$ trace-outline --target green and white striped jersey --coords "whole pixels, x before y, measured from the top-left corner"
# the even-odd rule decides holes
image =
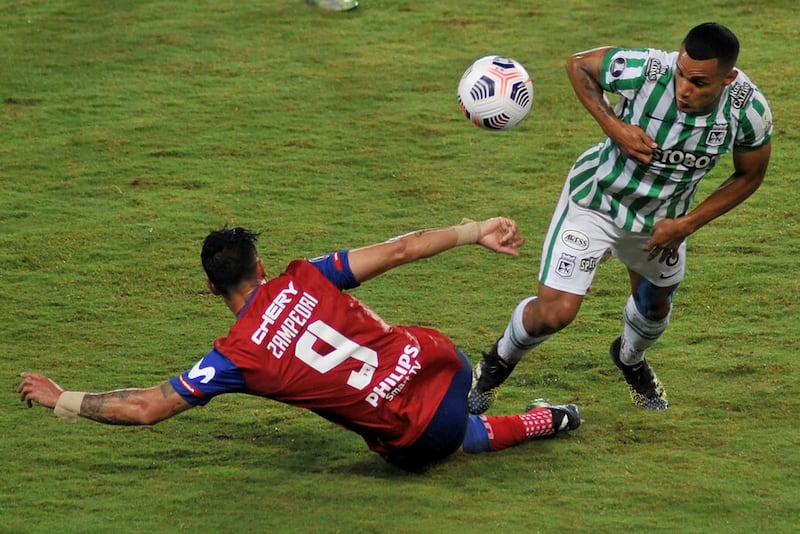
[[[769,143],[772,135],[772,115],[765,96],[740,69],[733,83],[725,87],[716,109],[704,115],[686,114],[676,107],[674,67],[679,53],[648,49],[617,49],[610,50],[604,60],[601,72],[601,84],[606,91],[622,96],[614,111],[624,122],[641,127],[658,145],[650,164],[642,165],[624,155],[610,139],[585,151],[574,164],[568,175],[571,198],[582,206],[608,213],[619,227],[634,232],[648,232],[657,220],[679,217],[688,211],[700,181],[726,152],[755,150]]]

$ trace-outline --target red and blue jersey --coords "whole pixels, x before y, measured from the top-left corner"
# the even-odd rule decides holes
[[[341,291],[359,286],[349,268],[347,251],[341,251],[313,260],[294,260],[281,275],[258,287],[243,308],[226,336],[217,339],[212,350],[190,370],[170,380],[173,387],[189,404],[202,405],[218,394],[238,392],[261,396],[310,410],[361,435],[372,450],[383,453],[406,447],[417,440],[431,421],[455,374],[462,366],[453,342],[438,331],[422,327],[389,325],[358,299]]]

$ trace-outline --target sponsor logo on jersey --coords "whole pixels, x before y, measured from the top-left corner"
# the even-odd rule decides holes
[[[567,246],[575,250],[581,251],[585,250],[589,247],[590,241],[588,237],[582,232],[574,230],[567,230],[561,233],[561,241]]]
[[[621,57],[617,57],[611,64],[609,70],[610,75],[614,78],[620,77],[623,73],[626,67],[626,62],[625,58]]]
[[[261,317],[261,322],[251,336],[251,341],[257,345],[262,345],[267,340],[266,347],[275,358],[281,358],[285,352],[309,320],[315,308],[319,302],[317,298],[306,292],[300,293],[291,280],[266,307]],[[288,310],[284,317],[280,317]],[[295,298],[299,296],[295,303]]]
[[[737,109],[742,108],[750,97],[753,95],[754,89],[752,85],[746,82],[741,83],[737,83],[733,85],[730,90],[730,97],[732,106]]]
[[[703,169],[708,167],[712,161],[712,157],[704,154],[696,154],[691,152],[679,150],[671,150],[673,149],[663,150],[657,147],[654,151],[651,163],[656,162],[664,164],[677,165],[683,165],[691,169]]]
[[[419,348],[408,343],[404,348],[403,353],[398,357],[397,364],[393,372],[382,380],[378,385],[374,386],[372,392],[369,393],[365,399],[367,403],[374,407],[378,406],[382,399],[390,401],[402,391],[408,382],[421,368],[421,364],[417,359],[419,352]]]
[[[659,59],[654,58],[650,58],[647,63],[646,68],[646,79],[650,81],[654,81],[667,72],[667,66],[662,65]]]
[[[270,325],[274,324],[282,312],[291,302],[294,296],[298,295],[298,291],[291,280],[287,287],[282,290],[268,305],[262,315],[262,321],[257,330],[251,336],[251,340],[256,344],[261,344],[267,335],[269,330]]]
[[[706,140],[706,145],[711,146],[721,146],[724,144],[726,136],[728,131],[727,124],[714,124],[708,133]]]
[[[577,257],[566,253],[562,253],[561,257],[557,260],[555,268],[555,273],[564,278],[568,278],[572,276],[574,269]]]
[[[581,258],[579,270],[585,272],[589,272],[593,271],[596,267],[598,262],[598,258],[594,257],[587,258]]]
[[[216,374],[216,369],[210,365],[202,366],[204,362],[200,359],[187,374],[187,378],[190,380],[199,380],[200,383],[206,384],[214,378]],[[194,393],[193,389],[187,388]]]

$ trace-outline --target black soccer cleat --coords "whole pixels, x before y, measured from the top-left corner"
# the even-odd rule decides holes
[[[620,359],[621,337],[619,337],[610,345],[610,354],[613,361],[620,370],[629,386],[632,402],[636,405],[651,410],[663,410],[669,407],[664,388],[645,359],[634,365],[630,366],[622,363]]]
[[[483,359],[475,366],[472,385],[468,398],[469,412],[474,415],[478,415],[487,411],[497,396],[500,385],[506,380],[513,370],[516,364],[510,364],[499,357],[497,350],[497,342],[495,342],[488,353],[483,353]]]

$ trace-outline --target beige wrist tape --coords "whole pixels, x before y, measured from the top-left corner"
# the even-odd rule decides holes
[[[78,418],[82,402],[86,394],[85,392],[80,392],[64,391],[61,394],[54,408],[54,412],[56,416],[60,417],[73,422]]]
[[[454,226],[454,228],[457,234],[457,245],[474,244],[478,242],[480,236],[479,233],[479,223],[474,221]]]

